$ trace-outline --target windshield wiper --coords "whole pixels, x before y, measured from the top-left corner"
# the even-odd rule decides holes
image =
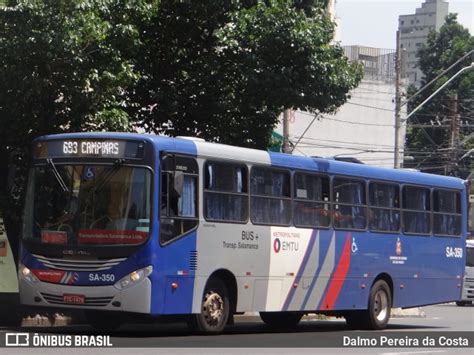
[[[56,167],[56,166],[51,158],[49,158],[48,157],[47,162],[51,168],[56,179],[60,186],[64,193],[65,192],[69,192],[69,190],[66,184],[61,176],[58,171]]]

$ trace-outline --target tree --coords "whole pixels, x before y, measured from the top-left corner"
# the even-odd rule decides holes
[[[324,6],[327,1],[292,1],[288,0],[240,1],[220,0],[206,3],[190,1],[164,0],[149,24],[141,30],[143,47],[142,60],[136,63],[142,74],[131,101],[139,103],[131,112],[146,129],[170,135],[196,135],[212,141],[263,148],[267,147],[279,114],[285,108],[300,108],[315,112],[332,112],[346,101],[349,90],[355,87],[361,79],[362,72],[358,66],[349,64],[339,45],[331,45],[334,26],[326,14]]]
[[[460,123],[460,141],[473,132],[474,116],[474,103],[472,99],[474,95],[474,71],[463,73],[432,99],[416,114],[410,118],[407,133],[407,154],[415,157],[414,161],[405,165],[409,167],[415,167],[426,171],[444,174],[461,175],[465,176],[466,172],[458,171],[468,169],[470,160],[465,158],[459,161],[470,148],[469,142],[464,146],[453,149],[451,139],[451,123],[453,115],[453,96],[457,93],[458,101],[458,112],[461,118]],[[439,32],[431,32],[426,45],[422,47],[418,53],[419,61],[419,66],[425,76],[422,82],[422,86],[429,82],[474,48],[474,37],[470,35],[469,31],[457,22],[457,14],[449,14]],[[458,64],[442,77],[428,90],[410,104],[409,111],[416,107],[462,68],[471,64],[474,56],[470,56]],[[416,90],[412,89],[408,96]],[[410,128],[410,124],[416,126]]]
[[[339,45],[330,45],[334,27],[325,12],[326,0],[218,0],[212,1],[162,0],[6,0],[7,7],[0,7],[0,177],[0,208],[8,206],[6,220],[10,235],[17,235],[20,220],[30,142],[37,136],[54,133],[87,130],[130,130],[141,125],[147,130],[170,135],[195,135],[226,143],[266,148],[279,113],[285,108],[303,108],[310,111],[332,112],[346,100],[348,91],[357,85],[363,74],[359,66],[348,63]]]
[[[118,2],[110,0],[85,1],[77,0],[32,0],[14,1],[10,0],[5,8],[0,7],[0,187],[0,207],[5,210],[5,222],[10,236],[18,235],[22,204],[22,193],[24,189],[29,148],[32,139],[43,134],[87,130],[131,130],[132,123],[125,108],[127,104],[125,92],[139,76],[130,58],[138,44],[139,38],[135,23],[145,21],[153,6],[146,1],[134,0]]]

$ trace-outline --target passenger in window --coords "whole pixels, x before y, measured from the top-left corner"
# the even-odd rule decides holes
[[[353,228],[352,214],[351,207],[352,206],[339,206],[339,208],[338,209],[334,211],[334,220],[337,228]]]
[[[171,187],[172,185],[168,183],[169,176],[169,174],[163,175],[162,180],[161,209],[160,208],[161,213],[161,217],[172,216],[178,216],[178,206],[179,196],[175,190]]]

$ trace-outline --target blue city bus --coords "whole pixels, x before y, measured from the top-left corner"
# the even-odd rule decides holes
[[[466,184],[460,179],[416,172],[373,167],[328,159],[295,156],[211,143],[187,137],[172,138],[141,134],[101,133],[80,133],[45,136],[34,141],[24,220],[19,276],[21,303],[46,307],[83,309],[90,324],[99,329],[110,329],[141,315],[151,319],[171,317],[185,318],[191,328],[202,333],[218,333],[233,322],[233,315],[245,312],[259,312],[263,321],[272,326],[295,326],[304,314],[315,313],[344,317],[349,327],[363,329],[384,329],[388,323],[392,306],[405,308],[460,300],[464,269],[467,220]]]

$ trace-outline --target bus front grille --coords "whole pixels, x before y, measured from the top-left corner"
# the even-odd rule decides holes
[[[87,260],[71,259],[51,258],[39,255],[34,254],[32,255],[41,262],[47,267],[53,269],[75,271],[100,271],[107,270],[117,265],[123,261],[127,258],[121,258],[101,260]]]
[[[41,293],[41,295],[48,303],[53,304],[73,306],[89,306],[102,307],[108,305],[112,301],[113,297],[85,297],[84,304],[75,304],[64,302],[63,295],[58,295],[45,293]]]

